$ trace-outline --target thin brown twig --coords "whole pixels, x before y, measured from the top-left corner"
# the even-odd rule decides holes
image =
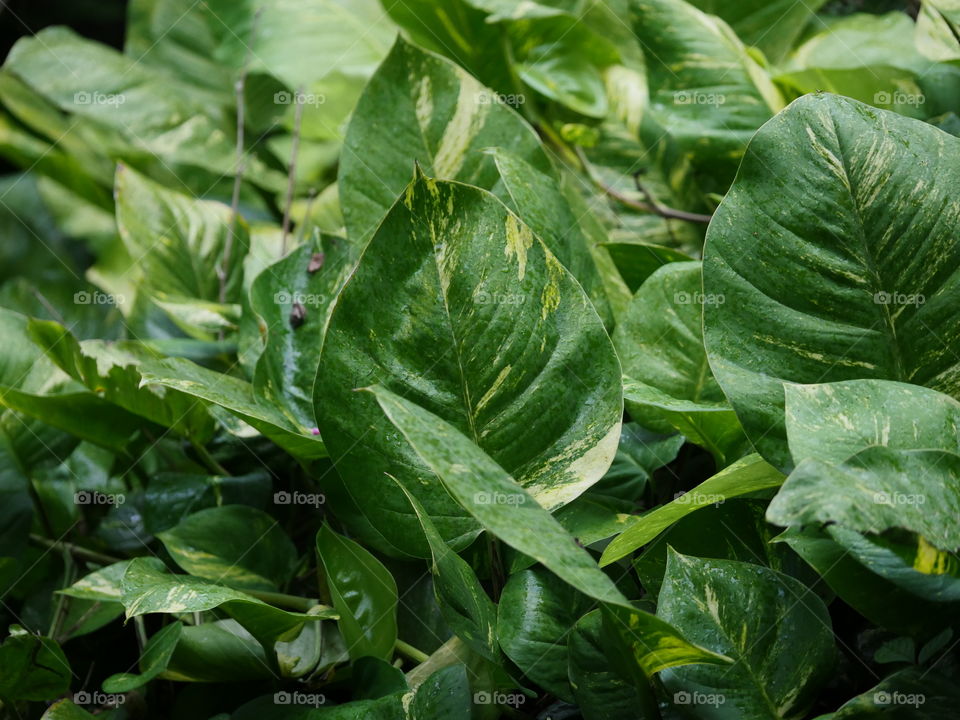
[[[281,255],[285,255],[287,251],[290,226],[290,217],[296,180],[296,171],[299,148],[304,101],[304,89],[302,85],[297,91],[295,99],[296,106],[295,113],[290,165],[282,228],[282,234]]]

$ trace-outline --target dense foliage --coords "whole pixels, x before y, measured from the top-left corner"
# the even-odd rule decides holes
[[[897,3],[675,0],[130,0],[122,51],[57,26],[18,39],[0,70],[0,155],[16,172],[0,177],[0,713],[12,718],[391,720],[542,718],[588,720],[954,718],[960,705],[960,65],[960,4],[955,0]]]

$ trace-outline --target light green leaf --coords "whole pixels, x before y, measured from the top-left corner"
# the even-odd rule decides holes
[[[736,181],[711,223],[704,255],[704,291],[725,297],[725,303],[705,306],[705,341],[712,369],[758,451],[781,469],[791,465],[785,441],[783,382],[814,383],[864,378],[897,380],[922,385],[953,395],[960,393],[958,362],[948,347],[960,328],[952,293],[960,270],[960,245],[952,229],[960,219],[960,206],[952,190],[960,183],[960,140],[928,125],[831,95],[811,95],[797,101],[758,132],[747,153]]]
[[[210,370],[180,357],[143,364],[141,368],[143,382],[166,386],[200,399],[206,404],[221,407],[251,426],[296,457],[306,459],[312,459],[327,456],[326,448],[318,436],[309,428],[297,427],[276,407],[255,397],[253,385],[239,378]]]
[[[291,577],[298,554],[293,543],[274,518],[261,510],[244,505],[225,505],[200,510],[185,517],[175,527],[157,534],[172,558],[181,568],[190,574],[240,589],[273,591],[282,587]]]
[[[160,561],[153,558],[136,558],[130,562],[122,582],[122,600],[128,619],[150,613],[185,613],[200,612],[220,607],[244,627],[262,644],[268,647],[307,622],[336,617],[336,613],[330,610],[312,614],[290,612],[273,607],[245,593],[225,587],[204,579],[187,575],[175,575],[168,572]]]
[[[721,468],[738,458],[747,443],[738,422],[710,370],[702,339],[702,309],[704,304],[722,302],[723,298],[702,293],[700,262],[669,263],[654,272],[640,288],[614,331],[613,342],[621,361],[625,378],[625,402],[632,418],[643,426],[661,432],[679,431],[691,441],[709,449]]]
[[[715,718],[744,718],[777,720],[802,714],[831,675],[835,651],[830,617],[822,601],[798,580],[758,565],[734,561],[706,560],[670,552],[657,613],[703,645],[734,658],[736,663],[728,667],[701,665],[673,668],[660,674],[668,693],[675,698],[691,692],[723,698],[722,702],[707,705]]]
[[[960,514],[960,454],[938,450],[896,450],[885,447],[869,447],[840,464],[831,464],[815,458],[807,458],[792,472],[768,508],[767,517],[770,522],[785,527],[816,523],[832,523],[864,533],[878,534],[892,528],[901,528],[920,535],[942,551],[954,551],[960,548],[960,525],[955,521]]]
[[[358,104],[348,129],[340,164],[340,197],[349,238],[360,246],[364,245],[410,181],[415,162],[421,164],[426,174],[444,180],[456,180],[497,192],[499,174],[492,157],[480,151],[490,147],[505,147],[542,172],[551,172],[550,163],[530,125],[458,66],[399,39],[391,52],[372,78]],[[384,115],[391,118],[389,125],[379,121]]]
[[[323,347],[314,391],[319,428],[343,479],[342,493],[357,506],[341,515],[364,540],[387,553],[423,556],[429,552],[406,498],[383,474],[392,473],[419,499],[442,535],[458,549],[478,534],[477,526],[450,498],[421,459],[386,420],[372,395],[352,392],[356,387],[377,384],[421,404],[471,439],[523,485],[538,502],[552,511],[574,499],[602,477],[615,454],[623,412],[618,388],[619,364],[601,321],[579,285],[529,229],[488,192],[456,183],[438,182],[420,175],[385,219],[337,301]]]
[[[218,301],[220,283],[218,271],[226,261],[226,301],[237,301],[242,283],[242,264],[249,244],[247,224],[239,217],[234,225],[234,238],[230,238],[230,208],[220,203],[195,199],[164,188],[125,166],[119,166],[116,177],[117,219],[119,230],[128,251],[142,269],[145,288],[161,299]]]
[[[316,536],[317,549],[335,609],[339,614],[339,625],[351,659],[369,656],[390,660],[397,637],[397,585],[391,574],[374,556],[357,543],[332,531],[325,523]]]
[[[916,44],[919,51],[931,59],[939,61],[955,61],[960,60],[960,10],[960,3],[956,0],[923,0],[916,24]]]
[[[817,459],[827,462],[841,462],[867,447],[881,445],[900,450],[923,449],[939,449],[960,453],[960,404],[950,396],[916,385],[891,381],[871,380],[841,382],[809,385],[785,384],[786,433],[793,462],[798,464],[807,459]]]
[[[669,503],[661,506],[641,517],[607,546],[600,560],[602,566],[616,561],[645,545],[677,521],[700,508],[720,503],[727,499],[777,487],[783,484],[785,476],[757,455],[752,454],[736,462],[705,481],[689,492],[681,495]]]
[[[719,174],[731,177],[739,158],[755,130],[781,108],[783,102],[778,91],[763,68],[753,59],[738,37],[723,20],[706,14],[681,0],[632,0],[630,22],[645,52],[648,69],[652,111],[685,151],[693,153],[696,163],[714,162],[723,168]]]

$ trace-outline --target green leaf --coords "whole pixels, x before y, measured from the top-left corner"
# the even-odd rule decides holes
[[[179,641],[183,627],[182,623],[174,622],[163,628],[152,637],[144,648],[140,658],[140,674],[122,673],[113,675],[104,680],[103,687],[106,693],[126,693],[143,686],[165,671]]]
[[[281,588],[291,577],[297,557],[297,551],[291,540],[273,517],[262,511],[245,505],[227,505],[199,510],[183,518],[178,525],[157,535],[175,562],[188,573],[239,589],[272,591]]]
[[[960,59],[960,42],[957,38],[960,33],[960,4],[955,0],[923,0],[916,24],[916,44],[919,51],[933,60],[955,62]]]
[[[431,675],[418,687],[410,704],[409,711],[410,720],[434,720],[438,718],[453,720],[470,720],[473,706],[466,666],[462,664],[455,664],[437,671]]]
[[[783,484],[785,476],[757,455],[752,454],[734,463],[688,492],[680,495],[671,502],[661,506],[643,516],[617,537],[607,546],[600,560],[602,566],[615,562],[650,542],[664,530],[685,516],[701,508],[723,502],[727,499],[777,487]]]
[[[201,444],[205,444],[213,434],[213,422],[205,408],[188,395],[162,387],[142,385],[142,377],[138,368],[144,360],[158,360],[158,354],[137,343],[107,343],[96,339],[79,343],[71,332],[57,323],[30,319],[28,329],[31,337],[63,371],[106,400],[148,420],[168,428]]]
[[[233,619],[226,619],[195,625],[184,626],[174,652],[160,678],[183,682],[234,683],[248,681],[260,681],[276,679],[276,672],[272,666],[272,661],[255,638]],[[323,622],[307,623],[304,627],[321,627]],[[274,647],[281,645],[283,641],[278,641]]]
[[[783,718],[802,714],[831,675],[835,652],[830,617],[822,602],[799,581],[763,567],[738,561],[704,560],[671,552],[658,605],[658,614],[703,645],[735,659],[735,664],[725,668],[703,665],[669,669],[660,675],[675,704],[694,692],[724,699],[710,708],[713,718]]]
[[[57,592],[74,598],[104,602],[122,603],[122,580],[129,564],[130,560],[124,560],[101,568],[90,573],[68,587]]]
[[[296,457],[306,459],[313,459],[328,456],[323,441],[308,428],[297,427],[277,407],[257,399],[252,384],[229,375],[213,371],[181,358],[175,358],[143,364],[141,371],[144,382],[162,385],[201,399],[205,404],[219,406],[257,430]]]
[[[691,0],[691,4],[706,12],[723,18],[745,43],[760,48],[771,62],[779,62],[793,46],[827,0],[809,0],[797,4],[789,0],[740,0],[734,3],[717,0]]]
[[[490,599],[469,563],[448,547],[434,525],[433,521],[413,494],[398,482],[416,513],[430,547],[436,600],[445,621],[455,635],[461,638],[472,650],[494,662],[502,661],[497,639],[497,607]]]
[[[354,250],[341,238],[321,236],[304,243],[281,260],[265,268],[252,283],[250,293],[250,307],[259,318],[260,334],[266,333],[266,342],[255,368],[253,384],[257,392],[288,415],[295,426],[309,428],[314,427],[313,387],[316,376],[316,352],[322,345],[332,306],[354,263]],[[294,319],[294,308],[300,314]]]
[[[53,699],[65,693],[69,688],[71,677],[70,663],[59,646],[53,639],[34,634],[17,625],[10,625],[9,635],[0,646],[0,698],[10,703],[22,700],[40,701]]]
[[[767,460],[782,469],[790,466],[785,440],[783,382],[816,383],[865,378],[899,380],[957,395],[957,360],[943,340],[960,331],[951,293],[960,262],[960,246],[951,228],[960,220],[960,207],[952,202],[952,190],[960,181],[960,140],[928,125],[828,94],[802,97],[756,133],[736,181],[710,225],[704,256],[704,291],[725,297],[725,303],[705,306],[704,335],[711,367],[754,444]]]
[[[767,520],[782,527],[818,523],[832,523],[864,533],[878,534],[892,528],[901,528],[920,535],[941,550],[952,551],[960,548],[960,528],[956,521],[960,511],[960,455],[942,450],[896,450],[884,447],[869,447],[840,464],[832,464],[813,458],[804,460],[790,475],[768,509]]]
[[[305,622],[336,617],[336,613],[329,610],[312,614],[288,612],[269,605],[245,593],[197,577],[170,574],[159,560],[152,558],[136,558],[130,562],[122,581],[122,600],[128,619],[150,613],[183,613],[200,612],[220,607],[244,627],[262,644],[268,647],[298,628]]]
[[[237,218],[234,227],[234,238],[230,237],[230,208],[220,203],[195,199],[166,189],[127,167],[119,166],[116,178],[117,220],[119,230],[128,251],[142,269],[145,289],[162,299],[192,299],[218,301],[220,282],[217,271],[222,268],[226,276],[225,300],[238,301],[242,278],[242,265],[249,243],[247,226],[241,218]]]
[[[808,385],[785,384],[786,433],[793,462],[798,465],[807,458],[840,463],[858,452],[872,446],[884,446],[900,450],[923,449],[939,449],[960,453],[960,404],[950,396],[919,386],[891,381],[859,380],[842,382]]]
[[[615,453],[623,412],[618,388],[619,364],[601,321],[579,285],[529,229],[491,195],[474,187],[432,180],[420,174],[387,216],[337,301],[322,351],[315,392],[318,425],[343,480],[342,491],[357,507],[340,515],[364,540],[387,553],[426,556],[428,549],[404,495],[383,474],[392,473],[419,499],[445,539],[458,549],[478,534],[477,526],[450,498],[425,465],[384,418],[373,395],[352,392],[359,386],[379,384],[420,404],[470,438],[525,487],[537,501],[552,511],[575,498],[603,476]]]
[[[332,531],[325,523],[320,529],[316,539],[317,549],[334,606],[340,616],[339,623],[351,660],[366,656],[378,657],[387,660],[391,658],[397,637],[396,609],[398,600],[396,582],[387,569],[370,553],[357,543]]]
[[[65,699],[56,702],[48,708],[41,718],[41,720],[90,720],[95,717],[70,701]]]
[[[603,640],[601,611],[595,610],[580,618],[572,630],[567,641],[569,682],[576,703],[585,720],[651,720],[657,717],[656,700],[649,683],[630,683],[613,670]]]
[[[497,627],[497,636],[505,654],[518,666],[525,676],[554,695],[569,702],[573,700],[567,672],[568,650],[567,641],[574,624],[589,607],[588,599],[578,593],[572,597],[568,585],[543,568],[532,570],[525,570],[510,577],[500,597]]]
[[[824,717],[820,720],[867,720],[875,718],[894,720],[910,717],[947,718],[954,714],[960,698],[955,682],[941,674],[912,666],[885,678],[873,688],[847,702],[833,714]]]
[[[562,526],[498,465],[457,430],[434,415],[381,388],[371,388],[383,410],[419,455],[439,477],[447,491],[489,531],[511,547],[537,560],[556,575],[582,593],[603,603],[609,609],[617,609],[619,624],[630,632],[630,645],[638,665],[649,675],[676,664],[695,662],[727,662],[726,658],[689,643],[671,626],[653,615],[633,608],[606,574],[599,569],[585,550],[579,547]]]
[[[490,147],[505,147],[540,171],[551,172],[549,161],[532,129],[510,108],[497,100],[493,94],[455,64],[399,39],[371,80],[361,97],[348,128],[340,164],[340,197],[349,239],[362,247],[409,183],[415,162],[420,164],[427,175],[446,180],[456,180],[494,191],[500,177],[493,158],[481,150]],[[392,118],[388,125],[379,121],[385,116]]]
[[[372,387],[371,392],[390,421],[403,435],[417,454],[439,478],[447,492],[488,530],[512,547],[536,559],[561,578],[585,594],[603,602],[630,606],[611,580],[598,568],[589,554],[579,547],[552,515],[542,506],[498,464],[454,427],[428,411],[380,387]]]
[[[509,197],[508,206],[518,214],[534,233],[581,284],[602,318],[609,321],[610,310],[601,278],[593,257],[589,242],[557,181],[505,148],[496,148],[491,151]]]
[[[732,177],[736,162],[755,130],[782,107],[782,98],[766,72],[751,56],[732,30],[723,20],[706,14],[681,0],[633,0],[630,4],[630,22],[644,50],[648,70],[652,110],[660,123],[698,163],[715,162],[722,177]]]
[[[702,339],[702,308],[706,303],[722,302],[722,298],[705,295],[702,291],[700,262],[669,263],[654,272],[640,288],[620,321],[612,338],[625,374],[625,401],[631,417],[645,427],[661,432],[679,431],[691,441],[709,449],[721,467],[729,464],[741,454],[746,442],[738,421],[710,370]]]

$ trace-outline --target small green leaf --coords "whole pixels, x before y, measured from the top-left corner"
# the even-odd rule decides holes
[[[340,616],[339,623],[351,659],[370,656],[390,660],[397,637],[397,587],[394,578],[374,556],[357,543],[334,532],[325,523],[316,536],[317,549],[334,606]]]
[[[165,671],[179,641],[183,627],[182,623],[174,622],[163,628],[152,637],[144,648],[140,658],[140,674],[121,673],[110,676],[103,683],[104,691],[108,693],[126,693],[143,686]]]

